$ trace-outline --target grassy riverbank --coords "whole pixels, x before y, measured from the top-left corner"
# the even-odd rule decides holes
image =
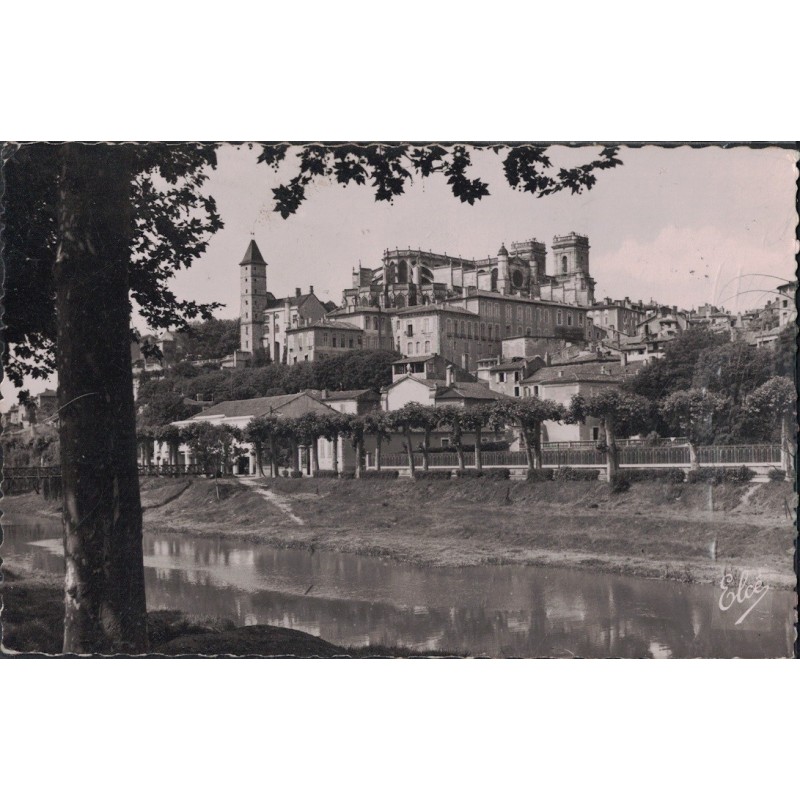
[[[419,653],[406,648],[378,646],[350,648],[339,646],[301,631],[266,625],[257,625],[237,628],[231,620],[189,615],[176,611],[156,611],[148,613],[148,626],[150,641],[149,653],[175,656],[200,654],[205,656],[222,655],[286,657],[339,657],[362,658],[385,657],[442,657],[454,654],[436,652]],[[3,645],[6,650],[24,653],[59,654],[63,648],[63,581],[51,575],[34,572],[19,564],[3,564],[4,581],[0,588],[3,607],[2,613]]]
[[[281,547],[317,548],[388,557],[412,563],[440,566],[511,563],[580,568],[695,582],[716,582],[726,566],[758,572],[774,588],[794,587],[793,554],[795,495],[787,484],[670,485],[655,483],[634,484],[627,493],[613,494],[606,483],[536,483],[466,479],[447,481],[295,479],[262,480],[247,485],[232,479],[220,481],[218,501],[213,481],[147,478],[141,483],[146,529],[200,536],[233,536]],[[58,506],[31,495],[3,499],[7,513],[53,513]]]

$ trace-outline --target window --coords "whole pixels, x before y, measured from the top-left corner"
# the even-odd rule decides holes
[[[407,336],[412,336],[413,334],[413,326],[411,323],[407,324]]]
[[[371,318],[367,316],[366,318],[365,316],[365,324],[364,326],[365,330],[370,330]]]
[[[500,383],[505,383],[506,381],[506,374],[503,372],[499,372],[497,376],[497,381]]]
[[[349,340],[349,347],[352,348],[353,348],[353,341],[354,341],[352,337],[350,337]]]
[[[450,445],[450,439],[447,437],[442,437],[441,442],[441,446],[444,447],[449,447]]]
[[[430,353],[430,341],[425,341],[424,346],[424,350],[425,354]]]
[[[568,270],[568,260],[566,255],[562,257],[561,262],[562,270],[562,274],[566,274]]]
[[[572,314],[568,312],[567,317],[567,324],[568,326],[572,326],[573,322]]]
[[[560,326],[562,323],[562,311],[559,309],[557,312],[557,317],[556,324]]]
[[[448,318],[446,321],[446,334],[448,337],[452,336],[452,320]]]
[[[420,352],[420,342],[416,342],[416,354],[419,354]]]
[[[328,334],[327,332],[323,332],[323,338],[322,336],[323,346],[327,346],[328,344]]]
[[[515,370],[514,377],[515,382],[519,382],[520,378],[520,372]]]
[[[529,328],[526,328],[526,336],[530,337],[532,335],[530,326]]]
[[[362,347],[362,338],[360,335],[357,339],[358,347]]]
[[[462,320],[460,323],[460,334],[463,338],[465,335],[465,322]]]
[[[511,306],[507,304],[505,311],[506,322],[507,321],[511,321],[512,317],[513,310]]]
[[[522,326],[518,326],[517,329],[517,334],[518,336],[522,336],[523,332]]]
[[[520,388],[519,386],[515,386],[514,389],[514,395],[515,397],[519,397],[520,395]]]
[[[337,338],[334,334],[332,337],[332,347],[335,348],[337,347]]]
[[[538,385],[533,387],[534,389],[534,396],[539,396],[539,387]]]
[[[591,432],[593,442],[594,441],[598,441],[599,439],[599,427],[592,427]]]
[[[408,342],[407,349],[407,354],[412,356],[413,352],[413,344],[412,342]]]
[[[484,322],[480,322],[480,337],[483,341],[486,337],[486,327]]]

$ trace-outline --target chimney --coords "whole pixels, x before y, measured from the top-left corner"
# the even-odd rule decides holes
[[[446,370],[446,386],[453,386],[455,382],[455,370],[453,365],[447,365]]]
[[[298,297],[298,299],[301,295],[301,289],[300,287],[296,287],[295,290],[295,297]]]
[[[314,287],[315,286],[311,285],[309,287],[309,294],[314,294]]]

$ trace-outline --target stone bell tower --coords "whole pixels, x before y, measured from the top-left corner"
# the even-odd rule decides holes
[[[244,257],[240,263],[240,347],[242,351],[252,353],[261,349],[264,324],[264,314],[267,303],[266,270],[267,264],[263,258],[255,241],[251,240]]]

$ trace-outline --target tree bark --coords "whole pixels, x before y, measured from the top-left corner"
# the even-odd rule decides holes
[[[380,471],[381,469],[382,443],[382,439],[379,434],[376,437],[375,455],[376,465],[376,471]]]
[[[319,462],[318,445],[318,441],[315,437],[310,447],[311,451],[312,473],[315,477],[319,472]]]
[[[362,454],[363,446],[361,438],[356,438],[354,443],[355,445],[355,477],[359,480],[362,476]]]
[[[415,476],[414,454],[412,444],[411,431],[407,428],[405,431],[406,444],[409,467],[411,477]]]
[[[688,446],[689,450],[690,460],[690,469],[694,471],[698,470],[700,466],[698,452],[696,445],[690,440],[692,439],[687,439]]]
[[[338,445],[339,439],[338,434],[332,438],[332,465],[334,473],[337,475],[339,474]]]
[[[430,436],[430,431],[426,430],[425,429],[424,434],[422,452],[422,468],[426,473],[429,469],[429,458]]]
[[[786,412],[781,415],[781,454],[782,468],[786,473],[786,480],[793,483],[794,477],[794,463],[795,441],[790,432],[792,427],[793,415],[791,412]]]
[[[607,467],[607,480],[611,484],[619,469],[618,452],[614,428],[613,420],[605,420],[603,424],[607,449],[606,453]]]
[[[482,438],[482,430],[480,427],[476,427],[475,432],[475,446],[474,450],[475,454],[475,467],[477,471],[482,471],[483,466],[482,463],[482,454],[481,450]]]
[[[530,436],[526,431],[526,441],[530,438],[531,440],[529,447],[532,449],[534,469],[542,469],[542,463],[541,430],[539,425],[535,425],[530,432]]]
[[[64,498],[65,601],[64,652],[83,653],[136,652],[148,648],[142,545],[142,518],[139,489],[130,342],[129,264],[132,227],[130,150],[124,146],[62,144],[63,163],[60,181],[58,217],[59,240],[54,270],[57,317],[57,353],[60,453]]]
[[[530,438],[527,430],[523,429],[521,435],[524,444],[528,469],[532,469],[536,468],[536,463],[532,447],[531,448]]]

